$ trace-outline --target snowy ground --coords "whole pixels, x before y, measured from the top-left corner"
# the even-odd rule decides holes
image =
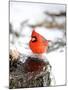
[[[44,15],[42,12],[46,11],[59,13],[61,11],[65,11],[65,5],[51,4],[40,4],[28,3],[30,4],[26,3],[16,3],[11,2],[10,7],[10,21],[13,25],[14,32],[15,31],[19,32],[21,30],[19,29],[23,29],[21,31],[21,35],[23,36],[18,37],[20,38],[14,37],[15,42],[14,40],[14,44],[13,46],[10,42],[10,47],[12,49],[17,48],[17,49],[21,54],[28,55],[33,55],[33,54],[30,49],[29,46],[30,37],[32,32],[32,28],[28,26],[28,24],[31,25],[36,25],[38,23],[42,23],[44,19],[47,19],[48,21],[50,20],[51,22],[51,18]],[[46,54],[44,54],[50,63],[52,67],[52,74],[54,75],[56,83],[56,85],[64,85],[65,83],[65,46],[62,47],[62,46],[56,50]],[[53,42],[57,42],[60,38],[62,42],[65,42],[65,36],[64,31],[65,30],[61,29],[62,30],[55,28],[50,29],[42,27],[38,27],[37,26],[36,31],[43,35],[46,39],[51,40]],[[27,25],[27,23],[26,23],[23,28],[20,25],[22,21],[24,21],[25,20],[29,20]],[[63,19],[65,17],[63,17],[59,19],[57,19],[55,20],[59,23],[61,23],[65,20]],[[12,35],[10,35],[10,41],[12,40]]]
[[[65,83],[65,47],[61,48],[46,55],[47,57],[47,58],[52,66],[52,73],[54,76],[56,85],[64,85]],[[63,50],[62,52],[60,51]]]

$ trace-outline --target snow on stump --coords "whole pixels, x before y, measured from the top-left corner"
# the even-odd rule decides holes
[[[31,57],[27,57],[26,61],[23,63],[19,60],[12,60],[12,55],[10,58],[10,62],[9,60],[10,64],[9,63],[10,66],[9,73],[10,71],[9,76],[9,87],[10,89],[17,88],[24,88],[39,87],[50,86],[51,81],[50,74],[51,66],[50,66],[49,62],[45,62],[42,60],[37,58]],[[50,70],[48,69],[49,67],[50,69]]]

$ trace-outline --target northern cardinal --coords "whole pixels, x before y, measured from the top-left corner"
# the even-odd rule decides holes
[[[29,46],[33,53],[40,54],[45,53],[43,52],[47,52],[48,46],[48,40],[46,40],[43,36],[36,32],[35,31],[34,29],[31,36],[31,39],[29,43]]]
[[[34,29],[31,36],[31,39],[29,43],[29,46],[33,53],[35,54],[35,53],[40,55],[37,56],[42,55],[42,53],[47,52],[48,46],[48,40],[44,39],[44,37],[38,33],[36,32],[35,31]],[[36,57],[32,58],[28,58],[25,63],[25,70],[29,72],[35,72],[43,70],[43,68],[47,66],[47,62],[44,62],[43,59],[39,58],[34,58]]]

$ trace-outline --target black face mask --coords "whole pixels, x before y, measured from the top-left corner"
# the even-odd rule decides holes
[[[32,37],[31,41],[34,42],[38,41],[37,40],[37,37],[36,36],[32,36]]]

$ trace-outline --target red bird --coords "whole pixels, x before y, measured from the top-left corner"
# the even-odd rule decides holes
[[[45,38],[38,33],[34,31],[36,30],[33,30],[31,37],[31,39],[29,43],[29,46],[33,53],[40,54],[42,55],[42,53],[47,52],[48,46],[48,40],[44,39]],[[25,65],[25,70],[28,72],[37,72],[43,70],[43,68],[47,66],[47,62],[44,62],[43,59],[39,58],[41,59],[37,58],[34,58],[36,57],[32,58],[30,57],[26,60]]]
[[[36,32],[35,31],[34,29],[31,36],[31,39],[29,43],[29,46],[33,53],[40,54],[45,53],[43,52],[47,52],[48,46],[48,40],[46,40],[43,36]]]

